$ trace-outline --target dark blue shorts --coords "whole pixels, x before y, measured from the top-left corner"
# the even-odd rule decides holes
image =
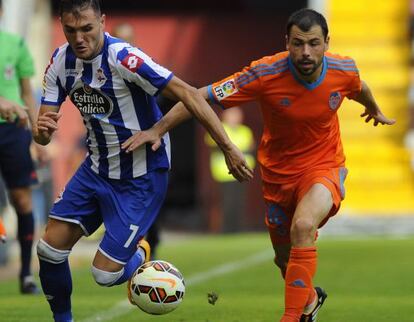
[[[79,224],[86,235],[92,234],[103,222],[106,229],[104,236],[99,246],[99,250],[110,259],[124,265],[136,251],[137,242],[144,236],[158,214],[166,194],[168,182],[168,170],[162,170],[154,171],[133,179],[125,180],[117,180],[104,178],[92,171],[84,161],[66,186],[63,192],[55,202],[49,217],[60,220]]]
[[[16,126],[15,124],[5,123],[0,123],[0,169],[6,185],[8,189],[27,187],[37,180],[34,169],[34,165],[30,153],[30,146],[32,139],[30,130]]]

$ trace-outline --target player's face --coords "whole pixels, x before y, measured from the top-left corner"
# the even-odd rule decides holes
[[[78,58],[88,60],[97,56],[103,47],[104,39],[103,33],[105,22],[105,15],[99,16],[97,14],[92,8],[87,8],[79,12],[79,16],[72,13],[63,13],[61,20],[62,27],[66,38],[69,44]]]
[[[321,72],[323,59],[325,51],[328,49],[329,38],[325,39],[321,27],[317,25],[312,26],[309,31],[303,31],[294,24],[290,30],[290,34],[287,38],[287,49],[293,64],[298,72],[300,77],[307,81],[313,81],[317,80]]]

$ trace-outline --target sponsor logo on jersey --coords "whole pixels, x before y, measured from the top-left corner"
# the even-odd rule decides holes
[[[216,96],[219,100],[221,100],[233,94],[238,92],[238,90],[235,84],[235,83],[234,79],[231,79],[217,86],[213,89]]]
[[[143,59],[135,55],[136,54],[129,53],[121,62],[121,64],[129,70],[134,73],[139,69],[144,62]]]
[[[88,115],[93,116],[98,118],[102,118],[108,115],[112,112],[113,108],[113,104],[109,97],[99,90],[91,87],[87,84],[80,83],[79,85],[74,87],[69,96],[74,105],[78,108],[82,115]]]
[[[334,92],[330,94],[329,101],[329,107],[333,110],[337,109],[338,108],[341,101],[341,94],[338,92]]]

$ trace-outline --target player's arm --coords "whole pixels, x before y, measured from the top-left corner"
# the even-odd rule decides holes
[[[183,102],[177,104],[167,113],[165,117],[154,126],[153,131],[147,134],[155,133],[155,138],[159,138],[169,130],[188,118],[192,115],[205,127],[224,154],[229,170],[237,180],[242,181],[251,179],[253,175],[252,170],[248,168],[244,155],[231,141],[227,135],[216,113],[212,110],[205,97],[197,90],[178,78],[174,76],[163,90],[161,94],[170,99]],[[134,145],[128,139],[122,147],[128,150],[134,149]],[[132,142],[135,139],[131,138]]]
[[[129,152],[144,144],[151,144],[152,151],[156,151],[160,147],[161,143],[161,138],[169,131],[177,126],[181,123],[191,118],[193,116],[181,101],[173,106],[160,120],[149,129],[144,131],[140,131],[135,134],[127,140],[122,144],[122,148]],[[207,89],[204,96],[204,89],[207,88],[203,88],[198,90],[203,97],[206,97],[207,93]]]
[[[361,104],[365,107],[365,111],[361,115],[361,117],[365,117],[365,122],[367,123],[372,119],[375,127],[379,124],[387,125],[391,125],[397,122],[393,119],[388,119],[381,111],[378,105],[375,100],[373,95],[370,89],[367,84],[363,81],[361,81],[362,86],[359,94],[352,98],[354,100]]]
[[[153,128],[157,134],[160,138],[167,132],[179,125],[181,123],[191,118],[193,114],[190,111],[182,101],[180,101],[172,107],[164,117],[155,124]],[[200,95],[204,100],[208,100],[207,87],[204,87],[197,90],[199,99]],[[215,114],[211,117],[215,119],[218,118],[209,105],[204,102],[202,104],[204,108],[208,109],[207,113]],[[167,92],[163,92],[163,95],[170,96],[171,99],[176,94]],[[221,121],[219,125],[221,126]],[[177,99],[176,97],[173,99]]]
[[[59,109],[57,106],[51,105],[42,104],[40,108],[36,124],[33,131],[33,137],[35,142],[41,145],[47,145],[51,140],[53,134],[58,128],[58,121],[62,115],[58,113]]]
[[[0,116],[5,120],[8,122],[15,122],[17,116],[17,119],[18,125],[23,126],[27,125],[28,116],[25,109],[21,106],[0,96]]]
[[[199,91],[176,77],[173,77],[162,93],[168,98],[173,99],[180,100],[194,117],[205,127],[224,154],[229,171],[237,180],[242,181],[251,179],[254,176],[252,170],[248,168],[244,155],[233,143],[229,138],[225,131],[221,122],[216,114]]]
[[[22,78],[21,80],[20,78],[21,92],[21,96],[26,108],[27,108],[27,113],[29,117],[30,124],[32,125],[32,129],[35,126],[36,116],[35,101],[31,84],[29,78]]]
[[[30,80],[29,78],[20,78],[21,90],[21,96],[27,109],[27,113],[29,117],[30,123],[32,127],[32,133],[37,133],[37,126],[36,121],[37,115],[36,104]],[[34,144],[34,148],[36,149],[37,160],[41,163],[43,163],[49,160],[49,154],[47,150],[43,147],[37,144]]]

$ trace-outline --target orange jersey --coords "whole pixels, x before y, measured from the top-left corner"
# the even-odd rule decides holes
[[[309,84],[299,78],[287,51],[272,56],[268,56],[252,62],[250,66],[220,81],[208,86],[209,97],[212,102],[216,102],[226,108],[252,101],[260,102],[264,125],[262,138],[258,151],[258,161],[261,166],[262,177],[264,181],[275,183],[283,183],[295,181],[309,170],[336,168],[343,167],[345,162],[345,158],[341,141],[337,111],[345,97],[354,98],[361,90],[361,83],[355,62],[350,58],[326,53],[323,62],[322,73],[317,81]]]

